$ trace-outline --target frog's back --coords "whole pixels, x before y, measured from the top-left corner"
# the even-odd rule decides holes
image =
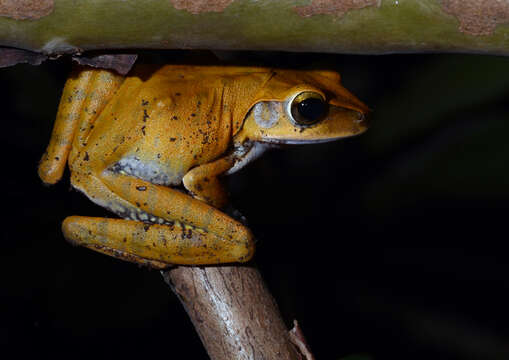
[[[167,185],[179,184],[183,176],[193,167],[213,161],[225,153],[230,144],[232,135],[232,123],[235,100],[226,88],[231,88],[237,77],[264,71],[256,68],[234,68],[168,65],[158,67],[141,65],[134,69],[96,120],[87,142],[87,154],[100,158],[106,166],[115,166],[128,164],[130,168],[146,169],[157,172],[157,176],[146,180]]]

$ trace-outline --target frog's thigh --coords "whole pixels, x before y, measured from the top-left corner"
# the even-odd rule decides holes
[[[234,261],[248,261],[254,253],[254,240],[250,231],[240,223],[217,209],[203,202],[171,188],[153,184],[143,180],[126,175],[107,171],[101,174],[101,178],[104,183],[115,195],[132,204],[145,213],[157,216],[171,222],[176,221],[200,229],[205,233],[209,233],[236,248],[235,252],[238,258]]]
[[[242,246],[210,233],[177,225],[150,225],[130,220],[73,216],[65,219],[62,228],[65,238],[73,244],[84,246],[93,250],[125,260],[157,268],[165,268],[172,264],[193,265],[203,265],[247,261],[251,256],[243,250]]]
[[[231,168],[234,162],[230,157],[225,157],[210,163],[199,166],[189,171],[184,177],[182,181],[186,189],[193,194],[194,197],[207,203],[217,208],[223,208],[228,203],[227,195],[223,187],[218,178],[218,175],[222,174]]]

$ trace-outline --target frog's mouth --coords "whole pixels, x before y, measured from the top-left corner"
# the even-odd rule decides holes
[[[357,133],[356,135],[346,136],[340,136],[331,138],[315,139],[281,139],[263,138],[259,141],[267,144],[280,145],[296,145],[317,144],[331,142],[350,137],[358,135]]]

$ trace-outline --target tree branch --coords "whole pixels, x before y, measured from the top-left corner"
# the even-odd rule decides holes
[[[377,54],[400,52],[471,52],[508,55],[509,51],[509,26],[509,5],[508,1],[492,0],[300,0],[295,1],[247,0],[129,0],[120,1],[101,0],[77,2],[73,0],[0,0],[0,46],[9,46],[52,55],[102,49],[148,48],[153,49],[239,49]]]
[[[257,269],[249,266],[222,266],[220,267],[178,267],[171,270],[162,272],[166,282],[171,286],[180,299],[192,321],[211,359],[215,360],[234,359],[271,359],[292,360],[303,359],[295,346],[280,316],[276,303],[268,291]]]

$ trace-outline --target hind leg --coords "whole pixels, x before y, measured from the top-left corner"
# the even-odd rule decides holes
[[[70,242],[126,260],[159,268],[174,264],[200,265],[248,261],[254,253],[254,240],[249,230],[241,224],[215,208],[188,195],[167,187],[154,184],[126,175],[109,171],[104,171],[98,174],[81,177],[77,174],[73,174],[73,185],[81,189],[95,202],[116,212],[121,216],[142,221],[81,217],[70,217],[65,220],[63,226],[64,235]]]
[[[122,83],[123,77],[112,72],[77,66],[67,81],[64,88],[50,141],[47,148],[40,161],[38,172],[41,179],[48,184],[54,184],[60,180],[64,171],[67,160],[73,144],[81,144],[83,139],[88,133],[94,120]]]
[[[121,259],[159,269],[167,267],[172,264],[193,265],[201,265],[247,261],[251,256],[251,252],[242,244],[199,229],[177,224],[170,225],[148,224],[137,221],[129,220],[73,216],[65,219],[62,228],[65,238],[72,243]]]

